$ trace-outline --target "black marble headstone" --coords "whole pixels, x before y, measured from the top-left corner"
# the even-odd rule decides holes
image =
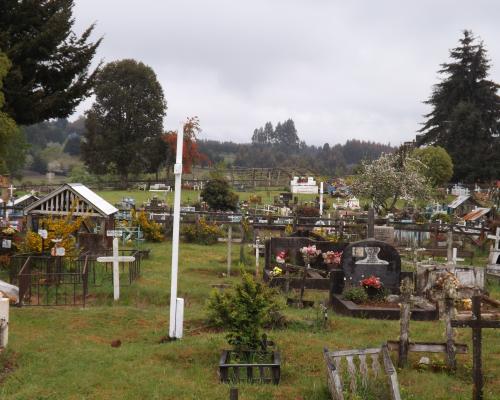
[[[384,242],[372,239],[355,242],[346,247],[342,259],[342,267],[346,281],[352,286],[360,285],[360,281],[373,275],[379,278],[384,287],[395,293],[399,291],[401,270],[401,260],[398,251],[392,246]]]

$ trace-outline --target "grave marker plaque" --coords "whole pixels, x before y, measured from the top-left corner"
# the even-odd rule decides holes
[[[400,283],[401,261],[399,254],[395,248],[385,242],[371,239],[353,243],[348,246],[345,251],[342,260],[342,267],[347,282],[356,287],[362,279],[372,276],[379,277],[384,287],[388,289],[393,293],[398,292]]]

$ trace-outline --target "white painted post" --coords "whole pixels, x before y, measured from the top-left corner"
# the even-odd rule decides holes
[[[119,255],[118,246],[118,238],[114,237],[116,238],[113,238],[113,279],[114,299],[115,301],[119,299],[120,293],[119,271],[119,263],[118,259]]]
[[[8,341],[8,335],[9,313],[9,304],[10,302],[8,298],[0,298],[0,325],[1,329],[0,340],[0,348],[4,348],[7,347]]]
[[[323,182],[320,182],[320,201],[319,199],[320,205],[319,203],[320,209],[320,217],[324,216],[323,215]]]
[[[175,337],[179,339],[181,339],[183,335],[183,325],[184,303],[184,299],[182,298],[177,298],[176,301],[176,318],[175,333]]]
[[[256,239],[255,253],[256,261],[256,278],[258,278],[259,274],[259,265],[260,245],[260,239],[258,236]]]
[[[228,243],[227,248],[227,276],[229,277],[231,272],[232,256],[232,225],[229,225],[227,243]]]
[[[180,327],[180,335],[178,327],[176,329],[178,316],[182,319],[183,317],[183,310],[178,310],[177,288],[178,274],[179,242],[180,218],[181,189],[182,171],[183,136],[182,129],[177,135],[176,163],[174,166],[175,184],[173,222],[172,245],[171,274],[170,312],[170,316],[169,337],[173,339],[182,337],[182,324]]]
[[[453,248],[452,251],[452,262],[455,266],[457,263],[458,258],[457,255],[457,248]]]

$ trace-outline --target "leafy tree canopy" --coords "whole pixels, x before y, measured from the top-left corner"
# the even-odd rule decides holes
[[[200,152],[196,141],[196,137],[201,131],[198,117],[192,117],[187,119],[187,120],[183,127],[183,149],[182,160],[183,172],[190,173],[193,165],[204,162],[208,162],[208,158],[204,154]],[[163,160],[167,154],[167,165],[172,165],[175,163],[177,144],[177,139],[178,131],[171,131],[164,134],[162,138],[164,142],[168,145],[168,151],[163,153]]]
[[[443,63],[439,72],[444,77],[434,88],[431,96],[425,103],[432,106],[432,111],[425,116],[426,120],[421,130],[422,136],[418,139],[419,144],[435,144],[444,147],[452,158],[454,165],[455,180],[472,181],[489,181],[496,178],[500,175],[500,108],[500,98],[497,93],[500,86],[487,78],[490,66],[483,43],[476,40],[471,31],[465,30],[458,46],[450,51],[451,62]]]
[[[428,147],[418,148],[413,151],[412,156],[413,157],[421,161],[424,166],[422,173],[429,179],[433,186],[438,186],[443,185],[449,181],[453,175],[453,163],[451,158],[444,148],[437,146],[426,146]]]
[[[238,200],[238,197],[231,189],[227,180],[221,177],[215,177],[208,181],[201,193],[203,199],[209,206],[212,210],[221,211],[231,210],[236,212]]]
[[[426,178],[422,173],[422,163],[410,157],[405,157],[400,153],[395,153],[391,154],[384,154],[379,158],[371,163],[364,161],[361,165],[359,172],[354,176],[352,189],[354,194],[358,196],[370,199],[373,203],[374,208],[378,211],[392,211],[399,199],[404,199],[408,201],[413,201],[421,199],[427,199],[429,195],[429,186]]]
[[[5,93],[6,101],[5,110],[18,124],[27,125],[54,118],[62,118],[71,114],[79,103],[90,93],[95,73],[89,73],[89,67],[101,40],[101,38],[94,43],[88,41],[94,26],[90,26],[79,38],[72,30],[74,20],[72,16],[73,0],[0,0],[0,47],[12,61],[12,67],[5,79]]]
[[[95,88],[96,100],[91,109],[87,112],[86,131],[81,148],[83,160],[91,172],[101,174],[112,171],[120,175],[126,185],[129,174],[142,172],[150,168],[149,161],[149,154],[151,147],[157,146],[163,131],[163,118],[165,114],[166,106],[162,89],[153,70],[145,64],[129,59],[108,63],[97,76]]]
[[[2,111],[4,105],[3,80],[8,73],[11,63],[4,53],[0,52],[0,174],[9,174],[16,175],[19,170],[23,166],[26,153],[26,144],[24,137],[13,119],[6,113]]]

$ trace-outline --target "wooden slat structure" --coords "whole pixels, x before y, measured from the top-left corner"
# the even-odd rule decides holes
[[[61,186],[52,192],[25,208],[23,212],[27,215],[41,215],[68,216],[66,215],[93,217],[108,218],[119,211],[115,207],[82,184],[74,183],[70,183]]]
[[[106,229],[112,229],[114,216],[118,211],[118,209],[84,185],[77,183],[69,183],[61,186],[37,201],[34,202],[24,209],[24,214],[27,215],[27,229],[37,229],[38,224],[34,223],[37,219],[51,216],[56,217],[65,217],[69,216],[90,218],[99,221],[100,231],[104,238]]]
[[[390,357],[387,344],[383,344],[381,347],[375,348],[346,350],[331,352],[326,348],[324,350],[324,356],[327,368],[327,384],[333,400],[344,400],[344,385],[342,381],[343,369],[343,364],[347,364],[347,371],[349,378],[349,388],[352,394],[356,392],[358,383],[358,375],[361,379],[361,383],[365,388],[368,383],[370,377],[377,378],[382,373],[380,357],[382,358],[383,372],[387,377],[390,395],[391,400],[401,400],[396,369],[395,368]],[[346,359],[345,363],[341,360]],[[357,365],[360,367],[358,372]]]

